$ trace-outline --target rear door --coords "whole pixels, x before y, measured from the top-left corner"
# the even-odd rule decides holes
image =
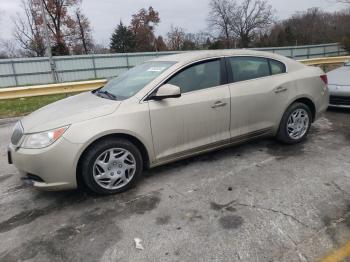
[[[284,64],[278,61],[262,57],[240,56],[226,58],[229,75],[229,87],[231,95],[231,125],[230,127],[231,137],[243,136],[252,137],[266,132],[270,132],[277,125],[276,121],[281,114],[285,107],[288,99],[289,90],[285,84],[286,68]]]
[[[180,87],[182,95],[178,98],[172,98],[159,101],[149,101],[150,114],[154,148],[157,161],[164,161],[197,152],[224,142],[230,140],[230,95],[224,74],[225,74],[225,59],[213,59],[193,64],[183,69],[170,78],[166,83],[172,84]]]

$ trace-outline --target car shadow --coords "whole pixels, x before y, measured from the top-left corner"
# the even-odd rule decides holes
[[[169,173],[175,173],[170,171],[175,171],[190,165],[195,165],[202,162],[211,162],[214,164],[223,160],[223,159],[232,158],[238,159],[243,158],[250,152],[255,151],[266,152],[267,154],[276,158],[276,160],[281,160],[289,157],[298,156],[304,153],[304,145],[310,140],[307,139],[299,144],[295,145],[288,145],[280,143],[273,138],[259,138],[246,143],[238,145],[233,145],[223,149],[214,150],[214,151],[191,157],[183,160],[179,160],[165,165],[156,167],[145,171],[144,174],[144,179],[148,179],[157,176],[165,176]]]

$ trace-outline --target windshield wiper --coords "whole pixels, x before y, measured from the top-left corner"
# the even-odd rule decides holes
[[[113,94],[105,90],[98,89],[97,91],[96,89],[96,93],[98,94],[102,94],[113,100],[117,100],[117,97]]]

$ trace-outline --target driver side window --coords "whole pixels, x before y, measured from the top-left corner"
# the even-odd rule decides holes
[[[182,70],[166,82],[169,84],[175,85],[180,87],[181,93],[185,93],[189,92],[208,88],[221,85],[221,66],[220,59],[203,62],[193,65]]]

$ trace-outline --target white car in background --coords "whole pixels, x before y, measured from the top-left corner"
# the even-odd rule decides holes
[[[263,52],[243,50],[223,50],[190,52],[171,56],[164,56],[135,67],[124,74],[110,81],[100,89],[70,97],[47,106],[23,118],[15,127],[8,152],[9,162],[14,164],[23,176],[36,187],[54,190],[76,188],[79,183],[83,183],[94,192],[102,194],[113,194],[127,190],[136,183],[143,170],[227,146],[242,143],[262,136],[274,136],[279,140],[288,144],[297,144],[307,137],[311,124],[328,108],[329,97],[327,83],[327,77],[320,68],[306,66],[296,61],[279,55]]]
[[[330,101],[330,107],[349,108],[350,108],[350,61],[348,61],[341,67],[331,71],[327,74],[328,76],[329,83]]]

